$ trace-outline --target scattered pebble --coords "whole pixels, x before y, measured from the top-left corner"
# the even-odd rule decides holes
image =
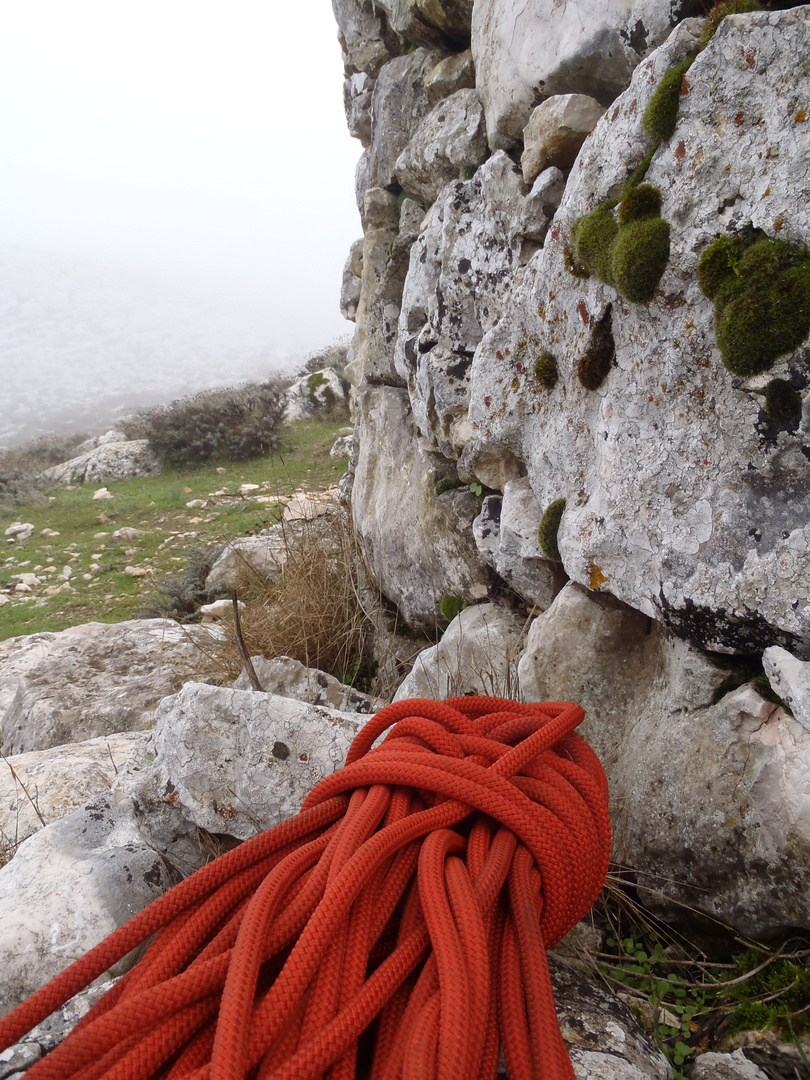
[[[44,528],[40,531],[40,535],[48,537],[55,537],[60,535],[60,532],[53,530],[49,528]]]
[[[197,499],[186,502],[186,507],[194,509],[200,507],[205,507],[207,504],[207,500]]]
[[[113,539],[131,540],[141,536],[145,535],[144,531],[138,528],[130,527],[123,527],[116,530],[112,533]]]
[[[101,488],[96,490],[91,498],[94,500],[99,500],[110,499],[115,496],[105,487]]]
[[[32,591],[31,586],[22,582],[20,582],[14,586],[14,591],[17,593],[27,593]]]
[[[224,467],[217,467],[215,471],[219,474],[223,474],[227,472],[227,469]]]
[[[128,576],[133,577],[142,577],[147,575],[148,571],[143,568],[131,566],[127,565],[124,569],[123,573]]]
[[[10,538],[14,541],[23,541],[28,539],[32,534],[34,530],[34,525],[30,523],[12,522],[5,530],[5,536]]]

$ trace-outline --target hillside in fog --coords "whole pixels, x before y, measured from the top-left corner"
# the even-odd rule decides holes
[[[165,283],[159,279],[93,263],[0,244],[0,446],[16,443],[50,430],[83,431],[114,420],[117,410],[163,401],[207,387],[261,377],[295,363],[302,355],[293,341],[283,339],[260,309],[207,292]]]

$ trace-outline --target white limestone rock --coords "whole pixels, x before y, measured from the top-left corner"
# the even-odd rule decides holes
[[[431,108],[424,80],[445,54],[433,49],[419,48],[405,56],[400,56],[386,64],[378,76],[374,87],[372,109],[373,123],[371,143],[368,152],[368,186],[391,188],[396,182],[396,161]]]
[[[19,754],[125,731],[137,731],[152,726],[152,712],[160,698],[177,690],[184,681],[202,670],[205,657],[195,643],[198,638],[204,646],[213,630],[181,626],[171,620],[141,619],[112,624],[88,623],[57,632],[36,634],[0,641],[0,734],[6,754]]]
[[[453,179],[468,179],[489,155],[484,126],[484,115],[479,96],[474,89],[463,89],[440,101],[422,121],[396,162],[396,177],[402,188],[419,199],[427,206],[433,203],[443,187]]]
[[[331,368],[324,369],[306,374],[291,385],[286,391],[283,421],[287,424],[330,412],[337,408],[345,407],[345,394],[339,375]]]
[[[777,646],[772,646],[763,652],[763,668],[773,690],[786,704],[797,721],[810,731],[810,662],[802,662],[785,650]]]
[[[360,141],[363,147],[368,147],[371,140],[371,107],[374,84],[374,80],[365,72],[360,71],[349,75],[344,81],[343,95],[345,112],[349,134]]]
[[[649,304],[630,304],[596,279],[578,280],[565,270],[564,256],[573,220],[621,188],[648,148],[640,119],[663,73],[695,46],[697,27],[683,22],[667,43],[638,67],[629,90],[609,109],[583,147],[546,242],[517,279],[502,321],[478,346],[471,370],[470,437],[462,455],[466,468],[476,475],[478,459],[489,465],[495,447],[522,464],[540,506],[566,498],[559,540],[565,570],[575,581],[611,592],[634,608],[676,627],[702,648],[752,652],[777,643],[804,661],[810,657],[810,474],[806,429],[768,426],[759,395],[725,369],[716,346],[713,305],[701,294],[696,275],[697,257],[717,235],[754,226],[792,242],[810,242],[810,203],[797,195],[810,188],[810,132],[805,124],[787,120],[785,90],[795,77],[794,57],[810,49],[810,8],[729,16],[687,73],[676,132],[655,154],[645,181],[661,188],[664,218],[672,224],[671,255],[658,292]],[[597,391],[583,388],[575,372],[593,328],[609,311],[616,361]],[[560,377],[554,390],[539,392],[531,373],[531,356],[548,347],[558,358]],[[771,375],[784,377],[804,371],[806,346],[776,362]]]
[[[229,542],[216,559],[206,579],[205,586],[209,594],[237,588],[242,578],[268,580],[280,574],[287,559],[287,543],[283,526],[278,524],[254,536],[239,537]]]
[[[440,605],[443,596],[453,596],[468,604],[488,595],[488,569],[474,547],[470,526],[476,511],[476,500],[469,491],[457,490],[435,496],[435,485],[442,475],[441,458],[421,448],[405,390],[367,384],[360,388],[357,399],[359,452],[352,495],[353,524],[364,548],[371,574],[385,596],[396,605],[407,626],[431,631],[441,622]]]
[[[74,457],[84,454],[100,446],[116,442],[123,442],[127,441],[127,434],[116,429],[109,429],[109,430],[97,436],[92,437],[77,445],[74,449]]]
[[[394,697],[395,702],[410,698],[424,698],[439,700],[471,694],[498,697],[515,698],[517,686],[517,663],[524,620],[506,609],[489,603],[467,607],[452,620],[437,644],[420,652],[410,673],[401,684]]]
[[[520,278],[520,258],[523,241],[520,229],[527,189],[509,157],[501,151],[484,164],[469,182],[454,182],[441,192],[411,249],[409,270],[404,287],[394,361],[399,378],[407,385],[417,425],[422,435],[447,456],[455,457],[470,435],[467,420],[470,370],[474,351],[484,334],[493,327],[502,314],[506,300]]]
[[[147,831],[160,828],[160,812],[172,810],[180,814],[190,832],[197,828],[243,840],[297,813],[306,795],[318,781],[341,767],[353,738],[369,717],[358,713],[346,713],[271,694],[189,683],[176,695],[163,699],[156,713],[153,744],[154,761],[148,769],[121,779],[120,786],[135,796],[143,816],[142,827]]]
[[[767,1074],[753,1062],[745,1056],[742,1050],[738,1049],[731,1054],[719,1053],[705,1053],[698,1056],[687,1073],[689,1080],[768,1080]]]
[[[132,801],[117,802],[111,791],[95,797],[82,808],[39,831],[22,843],[13,859],[0,870],[0,969],[3,973],[3,992],[0,1002],[2,1016],[163,893],[173,883],[162,858],[145,843],[138,830]],[[125,961],[113,973],[124,970]]]
[[[505,483],[503,496],[491,495],[484,498],[480,513],[473,523],[473,534],[477,548],[487,563],[525,600],[539,612],[547,609],[554,599],[558,574],[554,565],[544,557],[539,545],[538,530],[542,515],[526,476]]]
[[[262,656],[254,656],[251,660],[263,692],[345,712],[365,714],[373,713],[383,706],[384,702],[343,683],[333,676],[316,668],[309,668],[295,659],[284,656],[269,659]],[[247,671],[243,670],[233,685],[234,690],[251,690],[251,684]]]
[[[664,0],[520,0],[476,0],[472,22],[472,45],[477,81],[487,115],[487,132],[492,149],[509,149],[519,142],[532,110],[539,98],[572,93],[589,95],[606,106],[627,87],[635,67],[655,47],[665,39],[676,22],[685,15],[703,14],[699,3]]]
[[[159,474],[161,470],[159,462],[149,449],[147,439],[107,443],[44,471],[42,476],[51,482],[69,485],[76,485],[154,476]]]
[[[475,87],[475,75],[471,49],[468,49],[461,53],[454,54],[439,62],[425,78],[425,84],[431,106],[462,89],[471,89]]]
[[[567,173],[571,169],[583,143],[605,111],[604,107],[593,98],[583,94],[566,94],[549,97],[534,109],[523,133],[524,150],[521,156],[521,168],[526,184],[532,184],[543,170],[553,166]]]
[[[535,180],[529,193],[524,202],[521,231],[526,239],[540,244],[544,242],[550,223],[561,201],[565,186],[565,175],[555,166],[551,166],[542,171]]]
[[[438,43],[443,39],[469,41],[471,16],[473,4],[472,0],[377,0],[377,4],[386,14],[391,27],[406,40],[426,44]]]
[[[349,321],[355,322],[358,303],[360,299],[364,240],[361,238],[353,243],[343,271],[340,298],[340,310],[343,317]]]
[[[25,753],[5,756],[0,764],[0,838],[13,847],[43,827],[75,811],[90,799],[111,787],[117,771],[132,754],[143,755],[148,735],[137,731],[109,735],[86,741]]]
[[[383,65],[392,57],[408,48],[389,27],[385,16],[373,0],[332,0],[333,12],[339,28],[339,37],[346,64],[356,71],[365,72],[374,77]]]

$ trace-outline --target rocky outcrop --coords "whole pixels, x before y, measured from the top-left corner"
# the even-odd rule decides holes
[[[569,172],[583,143],[605,111],[604,107],[593,98],[583,94],[566,94],[548,98],[535,108],[523,133],[524,150],[521,156],[521,168],[526,184],[532,184],[543,170],[554,166],[565,172]]]
[[[540,98],[571,93],[588,94],[607,107],[627,86],[634,69],[644,57],[667,37],[676,21],[688,14],[700,14],[702,9],[698,3],[674,3],[669,0],[611,0],[607,2],[554,0],[478,0],[474,9],[472,24],[472,51],[487,118],[487,132],[492,149],[509,149],[519,142],[531,111]]]
[[[70,485],[88,484],[153,476],[160,473],[160,463],[149,449],[147,439],[114,442],[105,442],[90,450],[61,464],[52,467],[44,471],[42,477],[54,483]]]
[[[489,574],[472,541],[471,524],[477,510],[476,500],[470,491],[458,488],[436,495],[436,484],[447,474],[439,455],[421,448],[406,391],[388,386],[365,386],[358,396],[359,448],[352,502],[353,521],[372,573],[387,597],[395,603],[409,626],[431,631],[442,622],[441,601],[446,595],[467,604],[486,597],[489,589]]]
[[[295,659],[284,656],[269,658],[254,656],[251,661],[263,692],[310,704],[328,707],[340,711],[367,714],[377,711],[385,702],[342,683],[335,677],[318,669],[307,667]],[[251,684],[247,671],[243,670],[233,685],[234,690],[251,690]]]
[[[162,858],[142,840],[131,800],[117,801],[111,792],[97,796],[82,808],[43,829],[21,844],[13,859],[0,870],[0,969],[3,973],[3,992],[0,1002],[2,1016],[165,891],[173,882]],[[126,960],[111,973],[116,974],[126,969]]]
[[[327,414],[345,407],[345,393],[339,376],[332,368],[326,368],[306,375],[294,382],[286,391],[283,419],[287,424],[306,419],[322,414]]]
[[[515,698],[517,690],[517,663],[524,620],[505,609],[492,604],[481,604],[466,608],[452,620],[437,644],[420,652],[409,675],[403,681],[393,699],[397,701],[412,698],[439,700],[472,694],[496,697]]]
[[[17,754],[125,731],[137,731],[151,726],[154,708],[162,697],[173,692],[204,666],[204,655],[196,643],[210,642],[213,629],[181,626],[171,620],[145,619],[112,624],[90,623],[55,633],[43,633],[0,641],[0,735],[5,753]]]
[[[127,732],[38,751],[6,756],[0,764],[0,838],[12,848],[41,828],[78,809],[88,800],[110,788],[118,770],[131,755],[142,757],[147,739],[146,732]]]

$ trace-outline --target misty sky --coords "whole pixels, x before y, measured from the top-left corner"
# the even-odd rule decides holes
[[[354,167],[362,147],[347,135],[342,106],[342,65],[330,0],[216,0],[0,0],[0,242],[176,279],[224,300],[233,295],[279,338],[308,351],[352,330],[337,310],[341,270],[351,241],[362,234],[353,194]]]

